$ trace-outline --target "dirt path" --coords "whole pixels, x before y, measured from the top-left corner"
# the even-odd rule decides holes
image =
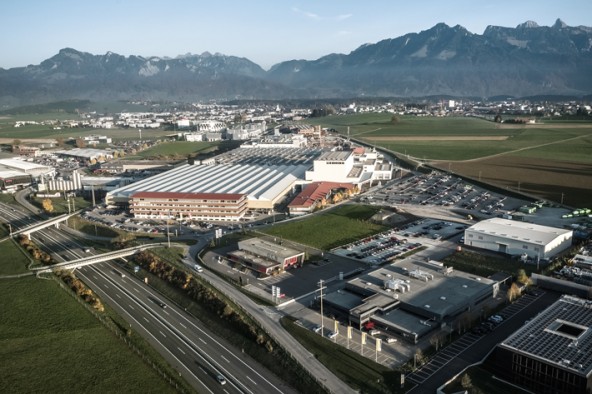
[[[481,161],[502,156],[514,153],[531,149],[535,149],[540,147],[552,145],[565,142],[579,139],[591,136],[592,134],[585,134],[587,135],[582,135],[562,140],[531,146],[526,147],[500,153],[481,157],[472,159],[452,161],[455,162],[464,162],[462,163]],[[451,160],[437,160],[433,163],[444,162],[450,162]]]

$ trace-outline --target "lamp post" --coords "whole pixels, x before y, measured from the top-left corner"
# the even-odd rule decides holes
[[[169,214],[166,221],[167,225],[167,239],[168,247],[170,250],[170,237],[169,224],[171,213],[170,209],[168,212]]]
[[[319,282],[320,290],[320,304],[321,324],[321,336],[324,337],[324,324],[323,305],[323,282],[322,278]]]

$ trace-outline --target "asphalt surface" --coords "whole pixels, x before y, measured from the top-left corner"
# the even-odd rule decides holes
[[[131,276],[122,277],[123,270],[113,264],[101,263],[94,266],[79,269],[77,275],[82,279],[107,303],[128,321],[133,331],[139,333],[178,371],[181,376],[199,392],[256,393],[285,393],[293,391],[273,375],[260,366],[257,362],[212,333],[199,321],[171,303],[142,282]],[[228,382],[222,386],[215,377],[221,373]]]

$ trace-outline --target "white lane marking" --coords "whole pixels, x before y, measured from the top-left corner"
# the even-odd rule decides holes
[[[165,310],[163,310],[164,313],[170,316],[170,314]]]
[[[142,318],[147,322],[149,322],[149,320],[145,317]]]
[[[206,344],[208,343],[201,338],[198,338],[202,343]]]
[[[186,329],[187,329],[187,325],[186,327],[183,323],[179,323],[180,325]]]
[[[138,289],[134,287],[134,289],[133,287],[134,291],[137,291],[135,292],[139,293],[139,290]]]
[[[159,332],[160,332],[162,336],[166,338],[166,336],[163,332],[159,330]]]
[[[129,308],[133,310],[135,310],[135,308],[130,304],[128,304]]]
[[[98,279],[96,275],[93,275],[93,277],[95,280],[99,280]]]
[[[121,296],[118,294],[115,295],[120,299],[121,299]]]
[[[244,376],[254,384],[257,385],[257,383],[247,375]]]
[[[219,356],[228,363],[230,363],[230,362],[227,358],[222,355]]]
[[[181,352],[181,353],[185,355],[186,353],[179,347],[176,348]]]

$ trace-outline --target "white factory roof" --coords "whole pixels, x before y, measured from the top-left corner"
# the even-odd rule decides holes
[[[17,169],[24,171],[39,170],[47,170],[51,169],[47,166],[35,163],[17,159],[0,159],[0,166]]]
[[[547,244],[560,236],[569,234],[573,231],[559,228],[545,226],[524,222],[510,220],[499,218],[493,218],[487,220],[481,221],[466,230],[469,231],[486,234],[487,235],[501,237],[508,239],[514,239],[522,241],[526,241],[532,243]]]
[[[185,164],[165,172],[135,183],[116,189],[109,193],[112,197],[119,197],[130,198],[134,193],[142,191],[157,192],[200,193],[225,193],[248,194],[248,200],[271,201],[298,179],[303,179],[305,172],[311,166],[307,164],[297,165],[271,165],[267,166],[253,165],[193,165]]]
[[[7,178],[12,178],[26,175],[28,175],[20,171],[12,170],[4,170],[0,169],[0,178],[4,179]]]

